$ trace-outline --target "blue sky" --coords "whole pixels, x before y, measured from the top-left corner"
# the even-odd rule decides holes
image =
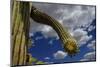
[[[36,22],[31,19],[30,22],[31,20],[30,34],[29,32],[30,36],[30,37],[33,42],[33,46],[29,49],[29,53],[31,53],[33,57],[37,58],[39,60],[43,61],[48,64],[53,63],[61,63],[66,62],[83,61],[94,61],[95,59],[95,47],[96,43],[95,45],[96,37],[96,25],[95,10],[95,6],[90,6],[74,5],[62,5],[54,4],[38,3],[33,3],[33,5],[39,9],[39,10],[44,12],[48,14],[60,22],[65,28],[65,30],[67,26],[68,27],[69,31],[73,37],[77,40],[79,45],[78,45],[80,49],[80,52],[76,55],[72,57],[72,58],[67,55],[67,53],[65,53],[61,45],[62,45],[62,43],[59,38],[55,31],[50,27],[46,25],[36,23]]]

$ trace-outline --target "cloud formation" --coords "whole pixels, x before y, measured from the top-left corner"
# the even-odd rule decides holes
[[[33,5],[39,9],[41,11],[46,13],[52,17],[59,21],[59,23],[60,23],[66,28],[64,29],[68,28],[69,32],[75,37],[79,44],[82,44],[80,45],[78,46],[80,46],[83,44],[87,44],[85,43],[90,40],[92,37],[92,35],[88,35],[88,32],[89,31],[91,31],[95,28],[91,26],[92,21],[95,19],[95,7],[93,6],[88,6],[84,5],[86,6],[80,5],[64,5],[56,4],[40,3],[33,3]],[[54,37],[54,36],[58,38],[59,40],[59,38],[56,32],[49,26],[37,23],[31,19],[29,20],[31,21],[30,32],[32,32],[41,31],[44,35],[46,37]],[[87,30],[86,29],[88,28],[88,31],[85,31]]]
[[[51,57],[46,57],[43,59],[49,60],[50,58]]]
[[[78,44],[79,48],[80,47],[85,44],[93,38],[93,35],[87,33],[90,32],[95,29],[95,26],[92,25],[93,21],[95,18],[95,7],[93,6],[88,6],[84,5],[86,6],[80,5],[65,5],[55,4],[39,3],[33,3],[34,6],[41,11],[44,12],[54,18],[62,24],[65,29],[68,28],[69,31],[73,37],[77,40]],[[47,25],[37,23],[31,19],[29,20],[31,21],[30,28],[30,33],[34,33],[38,31],[41,31],[44,35],[46,37],[57,37],[58,40],[59,38],[56,32],[54,31],[56,30],[51,29],[53,28]],[[84,55],[83,59],[79,60],[82,61],[88,61],[95,60],[95,40],[91,41],[87,46],[88,48],[93,49],[93,52],[89,52]],[[57,59],[64,59],[67,55],[66,53],[60,50],[57,51],[57,52],[53,54],[54,58]],[[36,40],[41,39],[43,38],[41,37],[37,38],[36,39]],[[53,42],[53,40],[52,40],[48,43],[52,44]],[[47,57],[45,57],[45,59],[50,59]],[[33,35],[31,34],[30,34],[31,36]],[[49,63],[48,61],[47,63]]]
[[[89,26],[88,30],[89,32],[95,29],[95,26],[91,25],[92,26]]]
[[[86,46],[89,48],[95,50],[96,44],[96,42],[97,41],[93,40]]]
[[[60,50],[55,53],[54,54],[54,58],[57,59],[64,59],[67,55],[68,54]]]
[[[87,44],[85,43],[90,40],[91,38],[92,40],[92,35],[88,35],[87,31],[83,31],[85,30],[78,28],[80,29],[77,29],[72,32],[72,36],[78,41],[79,47],[83,45],[83,44]]]
[[[95,51],[94,52],[90,52],[85,54],[83,59],[79,60],[82,61],[92,61],[96,60],[96,56]]]

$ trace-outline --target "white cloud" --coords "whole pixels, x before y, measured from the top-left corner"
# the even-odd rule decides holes
[[[88,61],[88,59],[82,59],[79,61]]]
[[[91,38],[92,40],[92,35],[88,35],[86,30],[85,32],[83,29],[77,29],[72,32],[72,36],[78,41],[79,47],[82,46],[82,45],[88,43],[86,42],[90,40]]]
[[[53,40],[50,40],[49,43],[50,44],[52,45],[53,44]]]
[[[87,46],[89,48],[95,50],[96,45],[96,41],[94,40],[90,42]]]
[[[50,58],[51,57],[46,57],[43,59],[49,60]]]
[[[52,45],[54,41],[56,41],[60,38],[57,37],[55,38],[50,40],[48,43]]]
[[[54,58],[57,59],[64,59],[67,55],[68,54],[64,52],[59,50],[59,52],[58,50],[55,54],[54,52]]]
[[[94,6],[90,6],[74,5],[60,5],[54,4],[56,5],[52,4],[47,4],[43,3],[45,4],[38,3],[40,4],[34,3],[34,6],[38,7],[37,8],[51,16],[57,20],[66,28],[68,28],[68,29],[71,33],[77,40],[79,44],[82,44],[80,45],[79,45],[80,47],[83,43],[84,44],[93,37],[91,36],[93,35],[88,35],[88,31],[83,30],[87,28],[90,30],[92,27],[88,27],[91,26],[92,21],[95,19],[95,8]],[[31,20],[33,19],[30,20],[31,22],[30,32],[42,31],[42,33],[43,33],[45,37],[53,37],[55,36],[59,38],[56,32],[49,26],[37,23],[33,21]]]
[[[33,33],[29,33],[29,37],[32,37],[34,34]]]
[[[84,36],[80,39],[80,43],[78,44],[86,44],[88,40],[89,41],[91,38],[92,40],[92,35],[88,36],[87,34],[86,36]]]
[[[52,28],[50,26],[44,25],[41,29],[41,31],[46,32],[52,31],[51,30]]]
[[[60,14],[61,14],[59,18],[60,19],[61,19],[64,25],[70,27],[71,25],[72,29],[74,26],[74,28],[76,27],[83,26],[88,27],[94,19],[95,17],[95,7],[87,6],[75,6],[69,5],[68,7],[68,5],[65,7],[62,6],[62,9],[60,6],[59,10],[58,8],[56,12],[55,10],[55,13]],[[70,7],[72,8],[69,8]]]
[[[87,35],[87,32],[81,29],[77,29],[72,32],[72,33],[75,38],[79,41],[83,36]]]
[[[88,29],[88,31],[91,31],[95,29],[95,26],[91,25],[90,25]]]
[[[39,10],[40,8],[42,12],[43,11],[57,20],[60,21],[61,24],[65,27],[71,28],[71,29],[75,28],[79,26],[85,26],[85,27],[91,24],[91,23],[95,18],[95,7],[91,6],[87,6],[75,5],[57,5],[57,3],[54,7],[54,4],[46,4],[38,3],[34,3],[34,7],[35,5]],[[47,32],[47,33],[51,31],[53,31],[52,33],[54,33],[54,31],[48,26],[46,26],[42,24],[38,24],[34,22],[34,23],[32,23],[31,24],[32,26],[31,26],[33,29],[33,25],[34,24],[34,31],[38,30],[42,31],[40,30],[43,30],[43,32]],[[31,30],[32,32],[32,29]]]
[[[95,50],[94,52],[90,52],[85,54],[83,59],[79,60],[82,61],[91,61],[96,60]]]
[[[57,36],[57,32],[56,34],[55,30],[51,29],[53,28],[47,25],[37,23],[31,19],[30,20],[31,24],[30,22],[30,33],[34,33],[38,31],[41,31],[44,35],[46,37],[50,37]]]
[[[40,37],[36,37],[35,40],[38,40],[44,38],[42,36]]]

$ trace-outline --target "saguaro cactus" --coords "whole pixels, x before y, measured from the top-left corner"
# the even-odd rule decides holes
[[[44,64],[44,62],[40,61],[39,60],[33,57],[29,54],[27,50],[28,50],[29,40],[30,40],[29,37],[29,33],[30,19],[29,21],[30,15],[31,3],[27,2],[13,0],[12,1],[11,8],[12,6],[11,11],[11,48],[12,48],[11,52],[12,50],[11,54],[12,52],[11,57],[11,64],[12,66],[21,65],[32,65],[32,63],[39,64]],[[35,59],[37,60],[35,62],[34,58]]]
[[[11,7],[12,5],[11,13],[12,11],[11,19],[12,31],[11,35],[12,41],[12,46],[11,44],[12,48],[11,52],[12,50],[12,65],[25,65],[26,64],[27,50],[28,41],[29,37],[28,38],[29,29],[30,21],[29,23],[30,11],[30,6],[29,2],[24,2],[13,0],[12,0],[12,4]]]
[[[11,46],[12,50],[10,51],[12,51],[11,58],[12,61],[11,61],[12,66],[17,65],[29,65],[28,62],[29,64],[30,60],[36,63],[37,64],[45,64],[41,61],[34,60],[36,59],[34,58],[32,59],[28,53],[27,50],[28,50],[29,34],[29,29],[30,23],[29,19],[30,17],[37,22],[40,23],[49,25],[56,31],[63,43],[64,44],[63,47],[64,48],[66,52],[68,52],[69,55],[73,55],[76,54],[78,49],[76,40],[72,37],[68,31],[69,30],[65,31],[62,25],[57,21],[53,18],[42,12],[41,12],[34,7],[34,5],[31,9],[31,4],[28,2],[27,2],[12,0],[12,1],[11,7],[12,5],[11,11],[12,15],[11,13]]]

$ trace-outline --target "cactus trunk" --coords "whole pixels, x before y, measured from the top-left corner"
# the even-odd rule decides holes
[[[27,52],[28,38],[29,40],[28,36],[29,32],[29,28],[30,22],[29,21],[30,11],[30,7],[29,2],[24,2],[13,0],[12,1],[11,7],[12,5],[11,12],[12,12],[11,19],[11,28],[12,26],[11,30],[12,34],[11,32],[11,40],[12,38],[11,42],[12,40],[11,44],[12,42],[11,46],[12,50],[11,49],[12,53],[12,59],[11,57],[12,63],[11,62],[12,66],[15,65],[25,65],[27,61],[26,60],[27,56]]]

